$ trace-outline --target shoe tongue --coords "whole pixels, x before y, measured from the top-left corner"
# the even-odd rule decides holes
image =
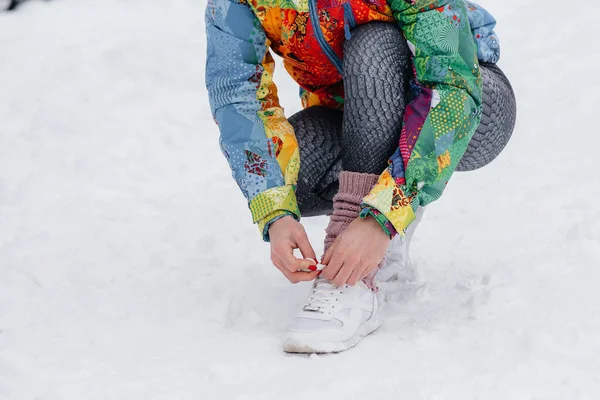
[[[337,287],[332,284],[329,280],[322,278],[318,277],[315,281],[314,287],[316,288],[323,289],[336,289]]]

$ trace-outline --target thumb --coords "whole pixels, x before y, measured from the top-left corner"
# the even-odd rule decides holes
[[[317,260],[315,252],[310,243],[306,233],[303,229],[300,233],[299,231],[296,238],[296,243],[299,249],[302,254],[303,258],[308,259]]]
[[[337,248],[338,241],[336,240],[335,242],[330,245],[325,254],[323,257],[322,263],[323,265],[327,265],[330,263],[332,256],[335,251],[336,246]]]

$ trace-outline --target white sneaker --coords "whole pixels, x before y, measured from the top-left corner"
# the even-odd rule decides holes
[[[404,237],[397,235],[391,242],[383,264],[379,269],[376,275],[376,280],[380,282],[398,281],[414,281],[416,278],[416,272],[411,266],[409,251],[409,246],[415,231],[422,217],[425,207],[421,207],[416,214],[416,218],[407,229]]]
[[[380,327],[382,323],[377,314],[378,307],[376,295],[362,281],[352,287],[346,285],[339,287],[333,285],[327,280],[317,277],[308,300],[303,309],[293,321],[284,335],[283,348],[285,352],[294,353],[331,353],[344,351],[356,345],[363,338]]]

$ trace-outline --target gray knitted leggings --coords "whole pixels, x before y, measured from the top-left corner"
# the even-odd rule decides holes
[[[405,106],[411,101],[409,83],[412,77],[411,54],[399,28],[393,24],[372,23],[353,30],[352,38],[344,45],[344,77],[345,97],[344,112],[320,107],[311,107],[297,113],[289,119],[294,128],[300,150],[301,165],[296,193],[302,216],[326,215],[332,211],[332,200],[338,189],[338,177],[341,170],[375,174],[380,174],[387,166],[388,159],[398,147]],[[497,66],[482,64],[481,69],[483,80],[483,113],[481,123],[458,166],[458,171],[468,171],[482,167],[498,156],[512,135],[516,116],[516,104],[513,91],[507,78]]]

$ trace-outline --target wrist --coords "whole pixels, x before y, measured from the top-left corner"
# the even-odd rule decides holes
[[[271,234],[271,228],[275,228],[276,229],[282,224],[291,219],[295,221],[295,220],[292,216],[288,215],[283,215],[275,219],[269,224],[268,229],[269,234]]]
[[[393,238],[397,233],[393,225],[382,213],[375,209],[368,207],[364,207],[359,216],[360,218],[375,221],[379,226],[382,231],[387,235],[389,239],[393,239]]]
[[[261,231],[262,231],[263,240],[266,242],[270,242],[271,228],[275,225],[279,226],[281,221],[288,221],[288,218],[296,219],[294,215],[286,211],[277,211],[268,216],[266,221],[265,221]]]
[[[389,241],[391,238],[389,234],[383,229],[382,228],[379,222],[373,217],[369,215],[370,216],[360,219],[365,222],[364,223],[369,225],[370,229],[374,232],[374,235],[378,237],[385,238]]]

